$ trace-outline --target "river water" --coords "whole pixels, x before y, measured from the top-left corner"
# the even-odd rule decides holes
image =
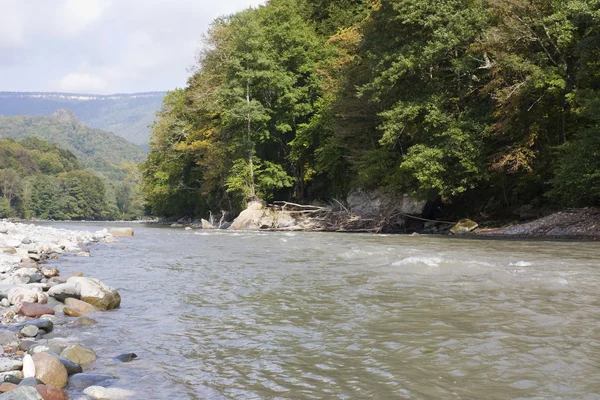
[[[136,391],[135,399],[498,399],[535,398],[600,399],[600,245],[596,243],[469,240],[442,237],[313,233],[238,233],[219,231],[197,231],[133,225],[136,236],[114,244],[92,246],[92,258],[66,256],[54,262],[63,275],[81,271],[119,289],[123,305],[118,309],[93,315],[99,324],[86,328],[58,327],[58,333],[96,349],[99,359],[87,371],[119,376],[115,386]],[[52,225],[81,230],[99,230],[107,225],[69,224]],[[113,356],[134,351],[140,358],[129,363],[115,362]]]

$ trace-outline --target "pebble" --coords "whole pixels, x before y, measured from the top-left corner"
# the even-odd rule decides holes
[[[4,382],[0,384],[0,392],[4,393],[12,390],[16,388],[17,388],[17,384],[12,383],[8,382]]]
[[[63,365],[66,369],[69,376],[71,375],[78,374],[82,373],[83,371],[82,367],[79,364],[72,362],[65,358],[60,356],[56,356],[56,357]]]
[[[69,398],[66,392],[59,388],[49,385],[36,385],[35,388],[44,400],[68,400]]]
[[[34,337],[38,334],[39,330],[38,326],[32,325],[26,325],[19,331],[22,336],[27,337]]]

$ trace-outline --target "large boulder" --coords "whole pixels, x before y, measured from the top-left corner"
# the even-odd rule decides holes
[[[131,397],[135,395],[135,393],[129,390],[118,388],[113,387],[109,388],[98,386],[90,386],[84,390],[84,394],[94,399],[101,400],[111,400],[126,399]]]
[[[127,227],[123,227],[125,228],[110,228],[109,233],[116,237],[125,237],[134,236],[134,232],[133,228]]]
[[[79,299],[81,298],[79,290],[75,283],[61,283],[56,285],[55,285],[48,290],[48,295],[52,297],[61,302],[64,302],[68,298],[74,298]]]
[[[464,235],[469,233],[473,231],[478,228],[478,224],[475,222],[469,219],[462,219],[455,225],[450,230],[452,234],[457,235]]]
[[[84,364],[88,364],[96,360],[97,356],[93,349],[88,348],[80,345],[76,344],[67,347],[66,349],[61,352],[60,356],[72,362],[80,365]]]
[[[46,352],[42,352],[32,356],[35,366],[35,377],[45,384],[60,388],[62,388],[66,386],[68,379],[68,374],[66,369],[59,359]]]
[[[99,280],[94,278],[78,277],[70,277],[67,281],[67,285],[75,285],[76,292],[79,294],[81,300],[92,305],[101,310],[107,310],[119,307],[120,306],[121,298],[117,290],[105,284]]]
[[[269,216],[269,211],[264,209],[262,203],[257,201],[249,202],[247,209],[241,212],[228,229],[235,230],[256,230],[260,228],[265,225],[264,219]]]
[[[44,304],[48,301],[48,296],[40,287],[36,286],[29,286],[19,286],[9,289],[7,293],[7,297],[10,303],[14,305],[14,304],[26,302],[35,303],[40,303]]]

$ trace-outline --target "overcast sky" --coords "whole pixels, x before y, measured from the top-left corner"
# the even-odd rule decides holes
[[[188,70],[194,63],[196,50],[200,47],[202,35],[214,18],[264,3],[263,0],[5,0],[0,0],[0,91],[52,91],[99,94],[125,93],[164,90],[183,87],[189,74]]]

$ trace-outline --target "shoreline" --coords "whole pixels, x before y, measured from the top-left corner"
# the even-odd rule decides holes
[[[125,232],[114,231],[114,235],[106,229],[95,232],[69,230],[0,220],[0,393],[0,398],[19,398],[53,400],[69,399],[69,394],[93,399],[106,398],[123,398],[134,396],[132,392],[113,386],[118,381],[116,377],[99,373],[87,374],[86,370],[92,368],[97,356],[94,350],[83,346],[61,335],[61,327],[85,327],[97,323],[92,317],[96,313],[120,307],[121,298],[117,290],[96,279],[78,273],[68,276],[61,276],[59,270],[45,263],[62,255],[81,257],[90,257],[89,245],[118,242],[117,237]]]

